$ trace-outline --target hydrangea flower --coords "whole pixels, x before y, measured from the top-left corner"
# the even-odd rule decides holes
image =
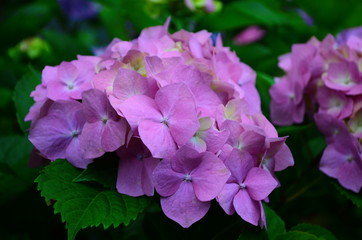
[[[80,142],[82,153],[85,158],[98,158],[106,152],[114,152],[120,147],[125,144],[126,138],[127,125],[124,119],[117,115],[116,111],[112,108],[105,93],[97,89],[92,89],[82,93],[82,103],[86,119],[86,123],[83,127],[83,132],[80,136]]]
[[[195,33],[181,30],[172,34],[168,33],[169,19],[164,25],[144,29],[138,38],[132,41],[113,40],[104,50],[100,56],[78,56],[76,61],[63,62],[58,66],[44,68],[42,75],[42,82],[32,94],[35,102],[26,119],[32,121],[29,138],[42,156],[51,160],[65,158],[76,167],[83,168],[107,152],[116,152],[119,159],[118,174],[116,186],[119,193],[134,197],[160,195],[162,209],[166,216],[187,228],[203,217],[209,210],[211,201],[217,199],[228,215],[234,213],[225,204],[225,194],[233,198],[231,205],[243,219],[255,225],[265,226],[264,212],[261,203],[279,183],[274,173],[294,164],[292,155],[285,143],[285,137],[279,137],[274,127],[261,112],[260,98],[255,86],[256,74],[250,67],[240,62],[236,54],[222,44],[221,35],[215,36],[205,30]],[[233,185],[239,186],[237,192],[231,194],[226,190]],[[248,157],[248,163],[240,162],[243,155]],[[358,118],[353,124],[358,124]],[[357,135],[359,130],[355,127]]]
[[[231,172],[231,176],[218,196],[217,199],[221,206],[227,214],[231,215],[236,211],[238,215],[246,221],[257,226],[260,220],[261,225],[265,225],[265,219],[263,219],[261,200],[266,199],[267,197],[277,185],[277,182],[271,174],[267,170],[257,167],[255,161],[249,153],[245,151],[241,151],[237,149],[233,149],[230,155],[225,161],[225,164]]]
[[[220,192],[230,175],[229,171],[221,160],[216,156],[210,152],[199,153],[195,150],[186,146],[180,148],[173,157],[163,160],[156,168],[154,172],[154,178],[156,190],[161,196],[161,206],[166,216],[174,220],[184,227],[188,227],[195,222],[202,218],[206,213],[210,206],[210,201],[216,197]]]
[[[54,160],[60,158],[65,158],[76,167],[85,168],[87,164],[91,162],[91,160],[84,158],[81,153],[80,142],[79,136],[81,135],[85,121],[85,117],[83,111],[82,104],[76,101],[60,101],[52,104],[46,116],[38,120],[35,126],[31,130],[29,134],[29,139],[33,144],[41,153],[45,157],[51,160]]]
[[[279,57],[279,66],[286,72],[285,76],[276,79],[276,84],[269,90],[272,97],[271,108],[271,118],[274,123],[280,125],[287,125],[303,122],[305,114],[314,115],[314,119],[320,131],[325,135],[327,144],[320,163],[320,170],[329,176],[337,179],[342,186],[355,192],[359,192],[362,186],[361,162],[361,141],[362,77],[361,66],[362,60],[361,56],[362,36],[359,28],[344,31],[337,37],[338,42],[330,34],[321,42],[314,38],[303,44],[297,44],[292,47],[292,52]]]

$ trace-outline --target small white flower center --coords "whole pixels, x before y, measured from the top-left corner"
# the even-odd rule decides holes
[[[68,90],[70,90],[74,89],[75,85],[74,82],[68,82],[67,85]]]
[[[186,182],[191,182],[192,180],[192,178],[190,174],[185,174],[183,180]]]
[[[107,123],[109,119],[108,116],[103,116],[101,119],[102,123],[105,124]]]
[[[77,130],[73,130],[71,133],[71,137],[74,138],[79,137],[77,136],[81,133]]]
[[[165,118],[162,118],[161,123],[165,124],[168,128],[169,126],[169,121],[168,123],[169,119],[167,117],[163,117]]]
[[[240,189],[245,189],[246,187],[247,186],[243,183],[240,183],[239,186]]]

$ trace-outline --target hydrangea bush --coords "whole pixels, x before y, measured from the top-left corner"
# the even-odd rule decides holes
[[[292,52],[279,57],[279,67],[285,71],[286,75],[276,79],[276,84],[269,90],[272,97],[271,106],[271,118],[274,123],[280,125],[289,125],[295,123],[302,123],[306,115],[314,119],[318,128],[325,137],[327,145],[321,158],[320,165],[320,170],[330,177],[337,179],[342,186],[355,192],[359,192],[362,186],[362,151],[361,147],[362,131],[362,47],[361,28],[348,30],[339,35],[337,40],[330,34],[321,41],[313,37],[306,43],[293,45]]]
[[[138,38],[132,41],[113,40],[100,56],[79,56],[75,60],[52,67],[46,66],[42,73],[42,81],[31,94],[35,101],[26,118],[31,124],[29,138],[41,156],[51,160],[65,158],[75,167],[84,169],[96,159],[108,152],[115,152],[119,157],[118,176],[116,186],[119,193],[133,197],[159,195],[162,209],[166,216],[186,228],[202,218],[209,210],[211,201],[215,199],[228,215],[236,213],[247,222],[264,227],[266,223],[262,202],[268,200],[268,196],[279,184],[274,173],[293,165],[293,157],[285,142],[287,137],[278,137],[276,130],[261,112],[259,95],[255,87],[256,74],[250,67],[240,61],[236,55],[223,45],[220,35],[216,37],[206,31],[193,33],[182,30],[169,35],[167,21],[165,25],[144,29]]]

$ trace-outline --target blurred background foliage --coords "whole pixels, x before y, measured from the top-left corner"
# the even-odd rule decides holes
[[[306,41],[312,36],[322,39],[327,33],[336,34],[344,29],[362,25],[362,2],[358,0],[231,0],[217,1],[215,13],[208,13],[202,6],[203,0],[193,0],[196,8],[193,12],[186,7],[183,0],[26,0],[3,0],[0,4],[0,134],[0,239],[66,239],[66,231],[59,215],[54,215],[51,203],[41,198],[34,181],[41,168],[27,168],[27,162],[33,148],[25,135],[29,124],[22,121],[32,102],[29,95],[39,81],[41,71],[45,65],[56,65],[63,61],[74,60],[77,54],[95,54],[115,37],[125,40],[134,39],[144,27],[163,24],[168,16],[172,17],[170,33],[181,29],[196,31],[204,29],[222,35],[224,43],[237,53],[241,60],[258,72],[257,84],[262,100],[263,111],[268,116],[270,99],[268,93],[274,77],[283,74],[277,66],[278,56],[290,51],[292,44]],[[345,191],[318,170],[318,162],[325,145],[324,139],[313,123],[307,121],[304,125],[279,128],[279,134],[290,136],[287,141],[295,158],[295,166],[277,174],[282,186],[271,194],[269,206],[277,213],[271,212],[271,229],[279,225],[279,231],[292,230],[303,232],[305,228],[318,233],[319,238],[302,237],[297,239],[334,239],[327,234],[320,234],[320,229],[306,225],[296,225],[302,223],[319,225],[327,229],[339,239],[362,239],[362,196]],[[165,217],[155,201],[154,205],[128,226],[105,230],[98,228],[87,229],[80,232],[76,239],[269,239],[275,239],[264,231],[245,223],[237,216],[226,216],[218,206],[213,207],[204,219],[185,230]],[[260,40],[244,45],[235,43],[235,36],[249,26],[257,26],[266,32]],[[296,239],[290,234],[286,239]]]

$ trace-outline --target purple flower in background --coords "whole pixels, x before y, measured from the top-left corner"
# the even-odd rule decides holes
[[[355,192],[359,192],[362,186],[362,167],[361,150],[358,142],[355,138],[350,135],[340,135],[335,141],[329,144],[324,151],[323,155],[320,162],[320,170],[329,176],[337,179],[342,186],[346,188]]]
[[[257,41],[263,38],[265,34],[265,30],[264,30],[257,26],[252,26],[248,27],[236,35],[234,39],[234,43],[237,45],[244,45],[252,43]]]
[[[352,62],[342,61],[344,62],[334,62],[329,65],[328,69],[327,74],[323,76],[324,83],[330,88],[336,90],[341,91],[348,95],[357,95],[361,94],[362,90],[362,81],[358,67],[356,63]]]
[[[352,114],[353,108],[353,100],[339,91],[335,91],[324,87],[320,87],[318,90],[316,97],[318,102],[319,102],[319,112],[324,113],[326,113],[336,118],[343,119],[350,116]]]
[[[318,128],[320,132],[325,135],[327,143],[331,143],[335,141],[335,139],[340,138],[340,137],[345,138],[350,135],[350,134],[343,120],[334,117],[328,114],[324,113],[317,113],[314,115],[314,119]]]
[[[207,212],[210,206],[210,201],[218,195],[229,177],[230,173],[221,160],[213,154],[209,152],[198,153],[196,150],[188,147],[181,147],[173,157],[163,160],[156,168],[153,173],[154,181],[156,190],[161,196],[161,207],[166,216],[179,223],[182,227],[186,228],[202,218]]]
[[[302,83],[298,82],[293,82],[285,78],[276,79],[276,84],[273,85],[270,90],[270,94],[272,98],[271,105],[271,118],[274,123],[280,125],[289,125],[293,123],[301,123],[304,118],[305,108],[305,104],[303,100],[303,90]]]
[[[312,17],[304,10],[299,8],[295,9],[295,10],[307,25],[313,26],[314,25],[314,21]]]
[[[355,113],[350,119],[348,122],[348,125],[351,132],[354,136],[358,138],[362,138],[362,109],[361,109]]]
[[[58,0],[58,2],[60,6],[63,11],[68,17],[70,20],[75,21],[79,21],[88,19],[96,17],[98,13],[100,10],[100,5],[96,3],[89,0]]]
[[[362,37],[362,27],[355,27],[357,28],[353,28],[347,29],[343,31],[336,36],[336,39],[339,44],[346,44],[349,38],[353,36],[355,36],[361,39]]]

